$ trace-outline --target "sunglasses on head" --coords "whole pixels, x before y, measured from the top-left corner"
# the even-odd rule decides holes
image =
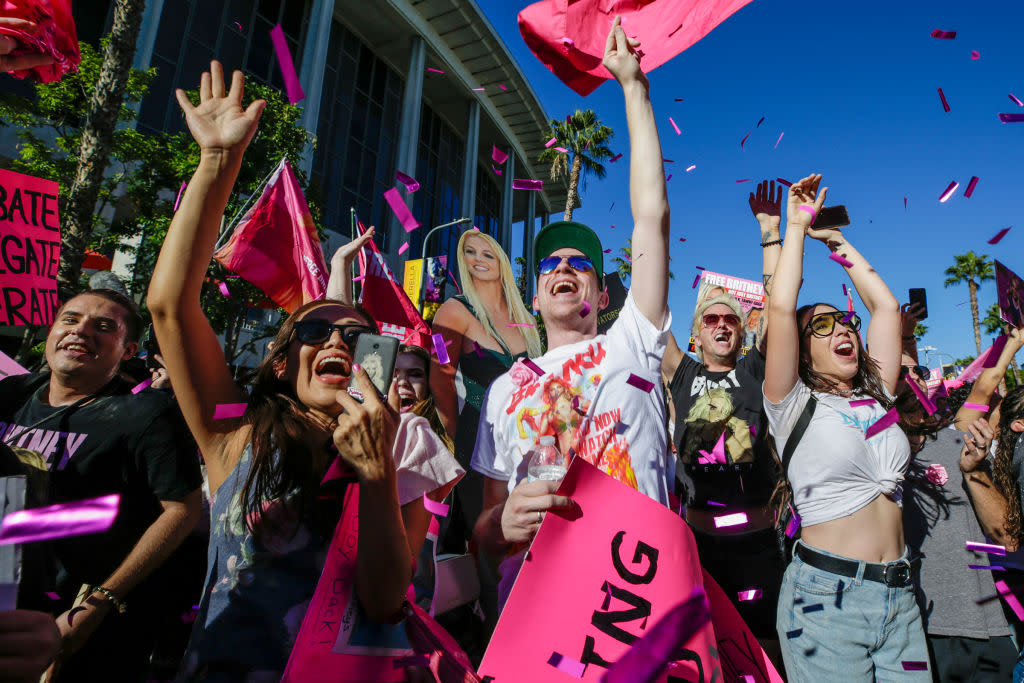
[[[336,329],[339,332],[342,340],[347,346],[353,347],[360,334],[376,334],[377,330],[363,324],[334,324],[324,320],[312,319],[314,320],[303,320],[295,322],[293,326],[296,337],[300,343],[307,345],[321,344],[327,341]]]
[[[814,335],[820,337],[826,337],[832,334],[837,322],[855,331],[859,331],[861,327],[861,320],[859,316],[855,314],[851,314],[840,311],[832,311],[813,315],[810,319],[804,329],[805,332],[809,331]],[[849,320],[844,321],[849,314]]]
[[[585,256],[573,255],[571,256],[549,256],[539,261],[537,268],[539,275],[546,275],[552,272],[559,267],[563,260],[566,260],[569,266],[576,271],[582,273],[590,272],[595,270],[592,260]]]
[[[900,373],[902,378],[912,372],[916,374],[919,379],[925,380],[930,377],[930,369],[925,366],[919,365],[902,365]]]
[[[739,317],[732,313],[726,314],[705,313],[702,318],[702,323],[704,327],[716,327],[719,323],[720,320],[724,320],[725,323],[734,327],[739,327],[741,321]]]

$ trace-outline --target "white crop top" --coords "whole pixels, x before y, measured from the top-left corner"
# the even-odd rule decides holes
[[[865,440],[865,431],[885,415],[886,410],[876,402],[866,406],[851,407],[850,401],[871,398],[863,393],[849,398],[814,391],[818,404],[811,420],[790,461],[788,472],[793,491],[794,504],[804,526],[810,526],[847,516],[866,506],[881,493],[901,505],[903,480],[910,458],[909,442],[901,429],[895,424]],[[764,404],[771,431],[780,455],[812,392],[800,379],[782,401],[773,404],[765,397]]]

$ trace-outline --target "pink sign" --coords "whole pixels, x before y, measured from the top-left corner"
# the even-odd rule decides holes
[[[565,681],[565,673],[548,663],[554,653],[585,666],[580,681],[600,681],[609,665],[619,660],[642,635],[702,584],[711,602],[713,622],[698,630],[681,651],[683,655],[669,666],[668,675],[687,681],[722,681],[724,669],[750,674],[759,682],[782,682],[734,609],[730,612],[719,604],[729,602],[720,589],[702,575],[692,532],[677,514],[603,473],[580,457],[574,459],[558,491],[570,497],[580,506],[575,514],[548,513],[531,547],[509,597],[479,671],[481,677],[492,676],[494,680]],[[722,651],[731,653],[732,661],[718,660]]]
[[[15,172],[0,169],[0,325],[50,325],[59,305],[56,280],[60,255],[60,226],[58,212],[58,183]]]
[[[0,378],[16,375],[29,374],[29,371],[23,367],[12,358],[0,351]]]

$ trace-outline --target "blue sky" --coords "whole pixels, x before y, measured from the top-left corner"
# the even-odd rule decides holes
[[[1010,92],[1024,100],[1024,62],[1019,33],[1024,21],[1024,4],[1007,2],[979,3],[943,0],[832,2],[800,7],[773,0],[754,0],[697,44],[648,76],[666,159],[672,213],[672,267],[676,275],[670,294],[677,336],[688,329],[696,292],[690,288],[697,267],[760,280],[759,232],[746,201],[757,179],[782,177],[793,181],[811,172],[821,172],[830,190],[828,204],[846,204],[852,223],[844,234],[872,263],[902,302],[911,286],[927,288],[930,313],[923,343],[958,358],[975,353],[966,285],[943,288],[944,272],[957,254],[971,250],[994,257],[1024,276],[1024,222],[1021,218],[1023,124],[1001,124],[998,112],[1024,112],[1007,97]],[[628,140],[620,89],[611,81],[584,99],[560,82],[530,53],[519,33],[515,17],[525,3],[477,0],[514,55],[552,118],[561,118],[577,108],[593,108],[616,132],[612,149],[625,152]],[[610,249],[622,246],[630,233],[627,156],[609,166],[606,180],[590,179],[574,217],[593,226]],[[841,283],[849,281],[821,243],[808,243],[801,301],[822,300],[845,306]],[[978,293],[981,311],[996,300],[995,282],[985,282]],[[961,183],[956,195],[944,204],[937,198],[953,179]],[[958,32],[954,41],[930,38],[935,28]],[[962,196],[971,175],[981,178],[971,199]],[[986,244],[1001,228],[1013,228],[997,246]],[[952,110],[945,114],[936,91],[942,87]],[[677,136],[668,120],[671,115],[683,132]],[[743,150],[739,141],[753,130]]]

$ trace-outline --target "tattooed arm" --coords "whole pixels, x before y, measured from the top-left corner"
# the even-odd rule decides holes
[[[763,255],[763,267],[764,303],[756,334],[755,346],[763,355],[767,329],[768,307],[771,291],[772,280],[781,250],[782,243],[780,230],[781,206],[783,188],[781,184],[776,190],[775,181],[764,180],[758,185],[756,193],[751,192],[749,198],[750,208],[760,227],[761,244]]]

